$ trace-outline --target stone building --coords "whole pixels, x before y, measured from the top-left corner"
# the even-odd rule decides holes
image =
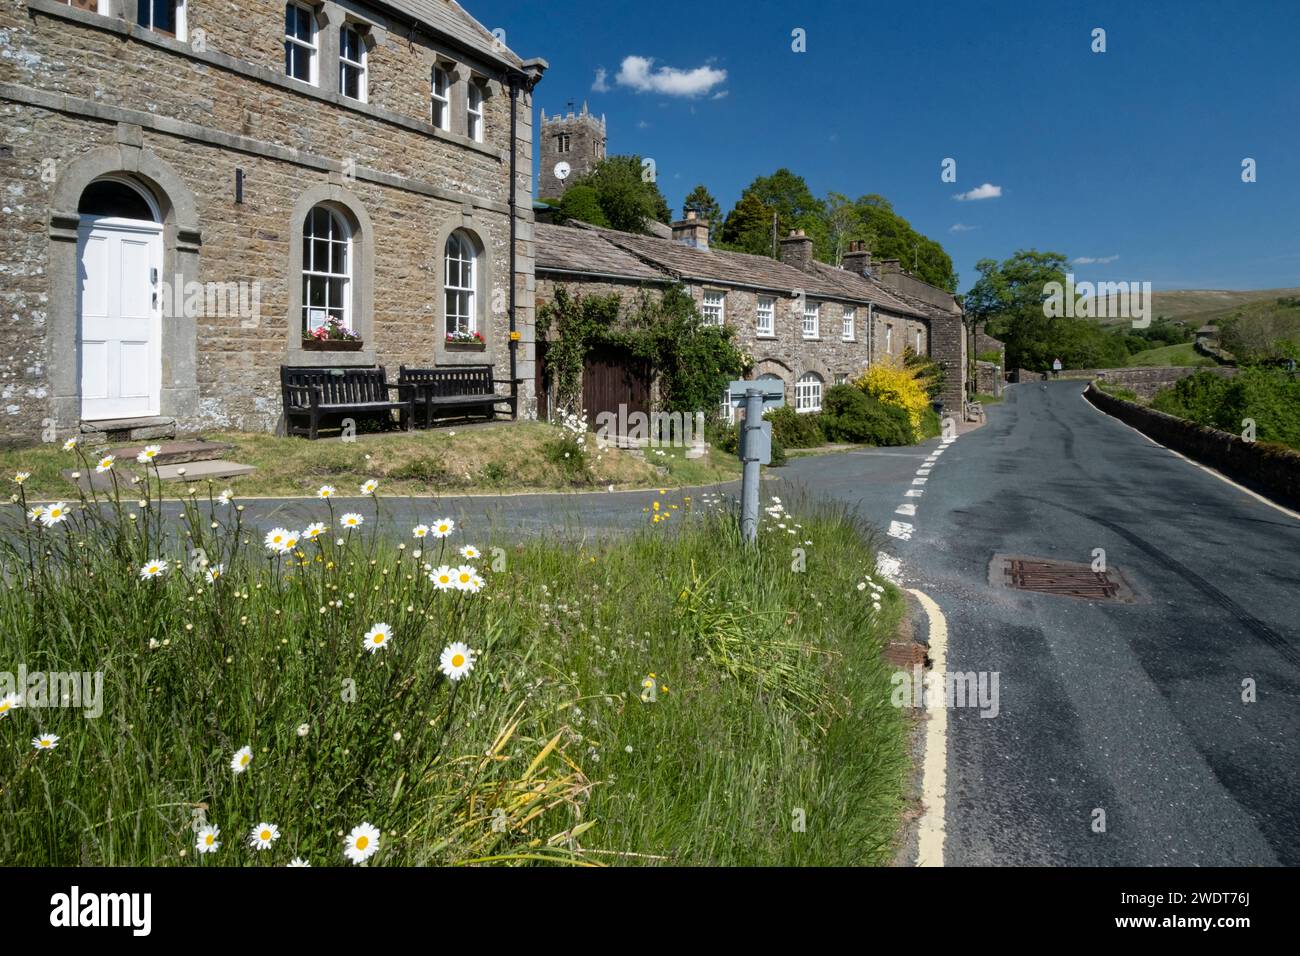
[[[10,440],[97,431],[117,440],[209,428],[272,430],[280,419],[279,365],[492,363],[497,378],[524,378],[524,406],[530,397],[533,318],[532,91],[547,63],[522,59],[451,0],[334,0],[282,3],[253,0],[0,0],[0,196],[0,316],[0,432]],[[304,333],[331,318],[361,336],[360,352],[323,352],[305,348]],[[483,343],[449,344],[448,332],[481,333]]]
[[[603,115],[598,118],[591,114],[585,100],[576,116],[572,109],[566,114],[547,117],[545,110],[541,110],[539,136],[540,163],[538,185],[538,198],[559,198],[574,181],[590,171],[597,163],[606,158],[606,121]]]
[[[709,248],[708,223],[690,214],[672,226],[673,239],[624,233],[590,226],[537,225],[537,306],[552,301],[560,285],[582,295],[619,293],[626,302],[646,291],[652,295],[668,284],[680,283],[691,295],[705,319],[734,328],[737,345],[754,359],[752,377],[782,380],[787,402],[801,412],[819,411],[826,387],[858,377],[868,366],[889,356],[900,360],[907,348],[929,355],[933,324],[941,310],[926,310],[894,294],[868,272],[869,254],[858,246],[846,259],[844,268],[835,268],[812,259],[812,239],[798,232],[782,241],[780,259]],[[961,322],[944,314],[938,321]]]

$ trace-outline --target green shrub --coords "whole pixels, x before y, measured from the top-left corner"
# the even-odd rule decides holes
[[[826,439],[820,424],[820,414],[816,413],[799,414],[792,406],[783,406],[764,413],[764,417],[772,423],[772,435],[774,444],[778,443],[787,448],[810,448],[825,444]]]
[[[1150,405],[1157,410],[1234,434],[1242,434],[1247,419],[1254,421],[1256,441],[1275,442],[1300,449],[1300,382],[1284,369],[1267,367],[1245,367],[1234,378],[1227,378],[1207,372],[1198,372],[1157,393]]]
[[[922,414],[922,419],[915,438],[917,443],[940,435],[942,430],[941,422],[938,414],[931,408],[927,408]]]
[[[706,440],[715,448],[724,453],[732,455],[739,455],[739,425],[720,422],[713,422],[706,426]],[[783,465],[788,461],[784,446],[774,437],[772,442],[771,455],[771,465],[775,467]]]
[[[836,385],[826,392],[820,426],[830,441],[887,446],[912,444],[913,434],[906,410],[898,406],[886,405],[857,388],[849,385]]]

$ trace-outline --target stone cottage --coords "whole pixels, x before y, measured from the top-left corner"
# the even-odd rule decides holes
[[[907,348],[929,355],[937,323],[948,336],[948,325],[960,326],[960,316],[905,300],[874,277],[868,251],[855,245],[839,269],[813,260],[813,240],[797,231],[782,241],[780,259],[709,248],[709,224],[691,214],[672,225],[672,239],[630,234],[581,224],[570,226],[538,224],[536,262],[538,308],[553,300],[560,285],[582,294],[618,293],[626,299],[678,282],[690,293],[705,320],[734,328],[737,345],[754,359],[752,378],[781,380],[788,403],[801,413],[820,410],[825,389],[856,377],[872,364],[890,356],[900,360]],[[611,409],[587,407],[589,413]]]
[[[533,316],[532,96],[546,61],[522,59],[452,0],[222,0],[0,0],[0,270],[0,433],[11,441],[98,431],[118,440],[210,428],[270,430],[280,419],[279,365],[492,365],[497,379],[522,379],[523,406],[530,401]],[[332,320],[361,338],[359,352],[317,352],[303,335]]]

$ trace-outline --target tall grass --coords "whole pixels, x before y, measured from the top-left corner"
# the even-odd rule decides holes
[[[902,805],[907,762],[905,717],[890,705],[889,676],[878,654],[902,607],[892,589],[873,610],[870,543],[845,515],[817,508],[770,511],[757,549],[744,548],[725,502],[664,496],[655,513],[672,515],[624,538],[586,545],[561,541],[390,540],[370,533],[385,502],[372,499],[360,530],[344,531],[328,500],[319,505],[327,533],[274,556],[238,510],[207,493],[159,504],[155,482],[75,505],[70,518],[46,528],[21,516],[22,487],[4,529],[0,671],[104,673],[103,714],[95,719],[35,697],[0,718],[0,850],[11,865],[280,865],[297,856],[317,865],[345,864],[343,836],[363,821],[381,828],[380,848],[367,866],[515,862],[602,864],[844,864],[889,862]],[[480,593],[435,589],[427,570],[444,563],[474,565],[487,581]],[[442,648],[457,640],[474,648],[475,668],[456,682],[438,670]],[[282,835],[269,851],[251,849],[248,832],[262,821],[277,824]],[[221,826],[221,849],[197,854],[194,830],[202,823]],[[367,653],[362,637],[381,621],[392,628],[387,649]],[[230,758],[246,744],[254,756],[247,771],[233,772]],[[36,751],[29,739],[40,732],[60,735],[54,750]],[[166,573],[144,580],[141,567],[162,556]],[[485,555],[470,562],[454,553],[468,542]]]

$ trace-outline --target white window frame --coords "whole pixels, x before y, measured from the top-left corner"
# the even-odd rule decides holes
[[[328,206],[316,205],[309,210],[303,226],[303,261],[300,265],[301,278],[307,280],[303,288],[301,308],[301,324],[304,332],[309,330],[309,315],[313,308],[308,290],[312,282],[325,282],[327,289],[329,280],[343,279],[339,319],[344,328],[353,329],[352,303],[353,285],[353,272],[355,265],[355,245],[351,227],[347,220],[338,210]],[[309,235],[307,230],[311,227],[318,209],[324,209],[330,216],[330,233],[324,236]],[[329,243],[331,254],[325,269],[318,269],[314,258],[315,242],[324,239]],[[344,244],[344,272],[332,272],[332,247],[337,244]],[[326,292],[326,311],[329,318],[329,296]],[[307,264],[308,259],[311,263],[311,269]]]
[[[917,328],[916,333],[916,342],[915,351],[918,356],[923,355],[922,348],[923,330]]]
[[[732,401],[730,389],[728,388],[724,392],[721,402],[720,411],[720,420],[729,425],[735,423],[735,406]]]
[[[345,92],[344,76],[348,70],[356,71],[358,80],[356,101],[363,103],[368,102],[368,53],[365,34],[356,24],[344,23],[340,29],[339,44],[339,94],[349,98],[354,98]],[[346,57],[344,38],[348,32],[356,36],[359,60],[351,60]]]
[[[471,78],[467,84],[466,91],[466,136],[474,142],[483,142],[485,135],[485,108],[486,92],[480,83]]]
[[[720,290],[704,289],[702,296],[701,313],[705,324],[721,328],[725,323],[726,299],[726,293]]]
[[[839,373],[834,376],[834,384],[835,386],[848,384],[849,377],[847,373]]]
[[[824,382],[819,374],[812,372],[806,372],[796,381],[795,390],[795,409],[797,413],[803,414],[820,412],[822,407],[822,396]]]
[[[849,306],[844,306],[842,314],[842,340],[847,341],[852,341],[855,339],[856,327],[856,311],[855,307]]]
[[[479,274],[478,251],[472,239],[460,229],[449,236],[444,247],[444,335],[456,332],[475,333],[478,329],[478,292],[477,285]],[[465,297],[468,304],[464,315],[459,311],[453,312],[447,309],[448,294]],[[451,267],[453,260],[462,264],[461,279],[465,280],[466,270],[463,264],[468,263],[468,283],[455,285],[451,282]],[[455,325],[451,324],[454,316],[456,320]]]
[[[892,324],[887,324],[886,327],[885,346],[884,350],[886,354],[892,354],[892,342],[893,328]]]
[[[820,303],[811,302],[806,300],[804,306],[803,312],[802,335],[803,339],[818,339],[820,334]]]
[[[180,42],[187,42],[187,33],[186,0],[171,0],[175,29],[174,38]],[[139,23],[138,0],[127,0],[128,4],[135,4],[135,16],[127,18],[144,29],[154,30],[152,19],[153,6],[151,1],[149,7],[151,23],[147,24]],[[95,11],[102,14],[110,13],[109,4],[104,0],[98,0]],[[166,36],[161,31],[154,31]],[[126,8],[130,11],[130,5]]]
[[[756,318],[755,335],[762,337],[775,337],[775,323],[776,301],[775,297],[769,296],[758,296],[756,306]]]
[[[306,14],[311,28],[310,43],[286,31],[284,38],[285,48],[285,75],[313,86],[319,86],[319,61],[320,57],[319,40],[319,30],[314,9],[303,4],[288,1],[286,5],[286,14],[290,7]],[[305,80],[291,73],[288,51],[290,45],[308,51],[309,78]],[[295,26],[298,21],[295,16]]]
[[[435,128],[445,131],[450,131],[451,105],[451,88],[452,84],[450,70],[444,64],[435,64],[432,69],[431,78],[431,96],[432,100],[431,115],[431,122]],[[440,76],[443,82],[441,94],[439,90],[439,80]]]

